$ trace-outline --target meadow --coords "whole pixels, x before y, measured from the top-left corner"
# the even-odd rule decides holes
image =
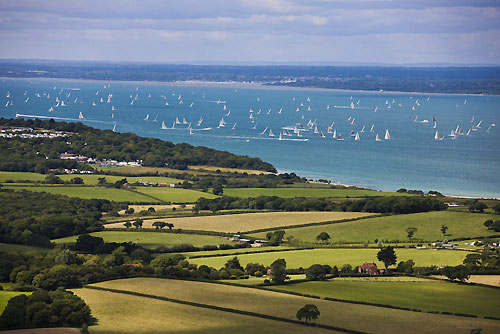
[[[192,190],[179,188],[161,187],[136,187],[135,191],[158,199],[164,202],[181,203],[191,203],[196,202],[199,198],[203,197],[209,199],[218,197],[212,194],[199,191]]]
[[[157,219],[145,220],[143,224],[143,228],[147,227],[152,228],[152,224],[156,221],[166,221],[174,224],[174,228],[179,229],[212,231],[233,233],[238,232],[244,232],[258,229],[279,227],[309,223],[332,221],[336,221],[346,219],[353,219],[373,215],[369,213],[339,212],[266,212],[264,213],[255,213],[227,215],[207,216],[191,217],[164,219]],[[123,224],[108,224],[105,228],[123,227]]]
[[[155,183],[175,183],[182,182],[182,180],[167,177],[151,176],[132,177],[124,176],[105,175],[93,174],[61,174],[63,175],[56,175],[64,181],[70,181],[72,178],[79,177],[83,179],[85,185],[97,185],[99,181],[97,180],[104,177],[108,183],[113,183],[124,178],[126,178],[129,183],[133,183],[141,181]],[[46,174],[23,172],[10,172],[0,171],[0,183],[3,183],[9,180],[12,181],[45,181]]]
[[[271,320],[185,305],[131,295],[86,289],[75,289],[74,293],[79,296],[90,306],[93,315],[99,319],[98,324],[89,328],[90,333],[123,334],[156,334],[167,333],[230,334],[234,333],[249,334],[257,332],[264,334],[273,334],[283,332],[289,333],[308,334],[337,333],[333,331],[308,327]]]
[[[469,282],[481,284],[494,286],[500,288],[500,275],[470,275],[470,278],[466,281]],[[439,278],[444,280],[448,279],[444,276],[440,276],[436,275],[432,277]]]
[[[93,187],[77,186],[11,186],[7,185],[2,188],[6,189],[21,190],[26,190],[34,192],[45,192],[58,195],[65,195],[71,197],[76,197],[86,199],[106,199],[111,201],[126,202],[159,202],[156,200],[138,193],[121,189]]]
[[[8,303],[9,299],[10,299],[18,295],[24,294],[26,295],[30,295],[31,293],[32,292],[28,292],[8,291],[0,291],[0,314],[3,312]]]
[[[9,253],[18,252],[33,252],[48,251],[51,249],[37,247],[18,244],[14,244],[0,243],[0,252],[5,252]]]
[[[342,198],[349,197],[355,198],[369,196],[407,196],[407,194],[402,194],[395,192],[388,192],[372,190],[342,189],[335,189],[313,188],[306,187],[302,188],[296,187],[288,187],[284,188],[224,188],[224,195],[228,196],[245,198],[249,197],[268,196],[275,196],[287,198],[302,197],[313,198],[334,197],[338,197]]]
[[[366,262],[375,262],[379,268],[384,268],[383,264],[377,260],[377,253],[380,249],[318,249],[263,253],[255,254],[246,254],[238,255],[241,264],[244,266],[249,263],[260,263],[267,266],[277,259],[285,259],[287,264],[287,268],[297,268],[301,267],[306,268],[314,264],[321,264],[340,267],[345,264],[349,264],[353,266],[358,266]],[[461,264],[468,252],[463,251],[420,249],[396,249],[397,262],[404,261],[411,259],[415,262],[416,266],[447,265],[456,265]],[[217,268],[221,268],[229,260],[235,256],[221,256],[215,257],[190,259],[190,262],[195,263],[199,265],[203,264]]]
[[[171,246],[179,244],[191,244],[198,247],[206,245],[210,245],[231,244],[232,242],[226,238],[222,237],[205,235],[182,234],[174,233],[142,232],[108,231],[103,231],[99,232],[89,233],[91,235],[103,238],[105,242],[115,242],[119,243],[126,242],[132,242],[147,248],[154,248],[162,245],[167,246]],[[51,241],[57,244],[70,244],[75,243],[78,236],[72,236],[53,240]]]
[[[295,315],[298,309],[309,303],[315,304],[321,313],[317,323],[373,333],[435,333],[438,327],[440,333],[468,333],[470,328],[482,328],[484,333],[497,333],[500,329],[500,321],[475,319],[398,310],[362,305],[321,300],[256,289],[192,281],[185,281],[151,278],[132,278],[98,283],[93,285],[101,287],[117,289],[173,298],[181,300],[277,316],[290,319],[296,319]],[[113,315],[123,313],[112,306],[108,304],[110,308],[108,312]],[[224,321],[227,317],[221,313],[217,321]],[[286,328],[280,328],[274,333],[281,333],[286,332]],[[117,302],[110,294],[110,299],[114,300],[116,304],[125,304]],[[227,314],[232,319],[234,314]],[[261,330],[254,327],[254,332]],[[92,302],[88,302],[92,308]]]
[[[476,315],[481,317],[488,316],[498,316],[500,312],[500,290],[486,287],[463,285],[446,281],[412,278],[406,279],[401,281],[397,278],[382,280],[376,277],[371,278],[356,278],[334,279],[326,281],[313,281],[298,283],[275,287],[280,290],[303,293],[317,296],[382,304],[408,308],[413,308],[428,311],[434,311],[459,313]]]
[[[484,236],[492,235],[497,233],[484,227],[483,222],[488,219],[498,219],[498,215],[445,211],[429,212],[369,218],[356,221],[335,224],[286,229],[286,236],[293,236],[304,242],[316,242],[316,236],[322,232],[327,232],[331,238],[330,243],[355,242],[369,241],[373,243],[375,239],[382,240],[396,240],[405,241],[409,240],[405,228],[412,227],[418,228],[411,240],[435,241],[456,238]],[[445,225],[449,228],[444,236],[441,232],[441,225]],[[251,235],[260,238],[264,237],[266,233],[259,233]]]

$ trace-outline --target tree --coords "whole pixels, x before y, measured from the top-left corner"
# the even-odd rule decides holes
[[[408,227],[406,230],[408,238],[411,240],[414,234],[418,229],[419,228],[413,227]]]
[[[492,207],[494,211],[498,214],[500,214],[500,203],[499,203],[497,204],[496,204]]]
[[[448,229],[449,228],[445,225],[442,225],[441,227],[441,231],[443,235],[445,235]]]
[[[318,317],[320,314],[320,312],[317,307],[313,304],[306,304],[305,306],[298,310],[296,316],[299,321],[301,321],[304,317],[305,323],[307,325],[309,321],[318,319]]]
[[[166,223],[165,226],[169,228],[171,231],[173,229],[174,225],[173,223]]]
[[[128,221],[124,223],[124,225],[127,229],[131,227],[133,225]]]
[[[146,210],[150,213],[154,213],[155,211],[154,207],[150,207]]]
[[[395,253],[394,249],[392,246],[382,247],[381,249],[377,254],[377,259],[385,264],[386,271],[390,265],[392,265],[396,264],[397,257]]]
[[[313,265],[306,269],[305,272],[306,278],[312,280],[320,280],[325,279],[327,274],[331,274],[330,273],[332,269],[329,265],[313,264]]]
[[[271,271],[271,282],[274,284],[283,284],[286,279],[287,279],[286,270],[286,261],[283,259],[278,259],[272,263],[270,267]]]
[[[469,207],[469,211],[472,212],[476,212],[483,213],[485,209],[489,208],[488,207],[485,203],[476,201],[471,205]]]
[[[106,179],[105,177],[102,177],[98,178],[98,184],[101,185],[105,185],[106,183]]]
[[[165,227],[167,223],[159,221],[155,221],[157,222],[152,223],[152,227],[153,226],[157,229],[163,229],[163,227]]]
[[[325,243],[330,239],[330,235],[326,232],[322,232],[315,238],[319,241],[321,241]]]
[[[268,244],[272,246],[279,246],[281,243],[285,234],[285,231],[283,230],[279,230],[274,232],[270,232],[265,236],[268,238],[269,242]]]
[[[218,184],[213,187],[213,191],[212,191],[214,195],[222,195],[223,193],[223,189],[222,185]]]
[[[143,219],[137,219],[131,224],[137,228],[142,228],[143,223]]]
[[[243,267],[240,264],[238,257],[234,257],[226,262],[225,267],[226,270],[237,269],[243,271]]]
[[[465,266],[463,265],[459,265],[454,267],[452,266],[448,266],[443,268],[442,270],[442,274],[448,278],[449,280],[453,280],[457,279],[462,283],[469,279],[470,275],[469,269]]]

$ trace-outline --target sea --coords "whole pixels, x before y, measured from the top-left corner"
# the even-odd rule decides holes
[[[433,190],[448,195],[478,197],[500,197],[500,96],[385,92],[344,91],[302,88],[272,87],[238,84],[165,83],[36,79],[5,79],[0,79],[0,118],[51,118],[62,121],[79,122],[101,129],[113,129],[117,132],[131,132],[141,136],[153,137],[178,143],[185,142],[258,158],[271,163],[281,172],[292,172],[314,180],[325,179],[335,183],[392,191],[402,188],[428,191]]]

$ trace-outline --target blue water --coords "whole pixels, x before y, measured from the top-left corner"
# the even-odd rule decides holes
[[[500,97],[433,94],[333,91],[302,89],[265,89],[217,87],[192,87],[130,82],[102,82],[58,80],[1,79],[0,84],[0,117],[14,117],[18,114],[51,117],[78,121],[79,112],[83,113],[85,124],[102,129],[111,129],[116,125],[116,132],[133,132],[139,135],[205,146],[260,158],[273,164],[281,172],[294,172],[305,177],[386,190],[408,189],[435,190],[451,195],[500,197]],[[305,127],[309,121],[314,122],[327,138],[322,138],[313,131],[302,132],[303,137],[283,137],[309,141],[277,140],[281,127],[302,123]],[[481,121],[480,129],[453,139],[447,135],[459,125],[465,133]],[[177,124],[175,129],[161,130],[161,121],[170,127],[177,117],[182,122],[184,118],[192,124],[193,134],[189,134],[188,124]],[[333,127],[346,140],[336,141],[326,129],[334,122]],[[68,106],[54,108],[54,112],[47,111],[56,105],[56,96]],[[390,131],[391,140],[383,140],[386,128]],[[359,132],[360,140],[356,142],[350,131]],[[436,129],[444,139],[440,141],[434,139]],[[223,127],[217,128],[222,117],[228,123]],[[374,141],[377,133],[383,139],[379,142]],[[268,136],[269,128],[275,133],[275,137]],[[437,128],[433,129],[433,116],[437,122]],[[248,117],[253,109],[254,122]],[[203,120],[202,125],[196,126],[201,116]],[[373,123],[375,132],[369,131]],[[7,101],[12,101],[12,105],[6,106]],[[430,123],[421,123],[426,118]],[[366,132],[360,132],[364,125]],[[260,134],[267,127],[266,134]],[[131,101],[137,96],[132,106]]]

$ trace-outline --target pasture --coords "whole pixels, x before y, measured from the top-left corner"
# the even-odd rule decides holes
[[[30,295],[31,293],[32,292],[28,292],[8,291],[0,291],[0,314],[3,312],[8,303],[9,299],[10,299],[18,295],[24,294],[26,295]]]
[[[152,228],[152,223],[156,221],[167,221],[174,224],[174,228],[179,229],[212,231],[232,233],[239,232],[244,232],[252,230],[267,228],[279,227],[309,223],[329,221],[334,221],[346,219],[353,219],[373,215],[368,213],[338,212],[266,212],[264,213],[252,213],[225,215],[207,216],[190,217],[163,219],[153,219],[144,221],[143,227]],[[122,227],[122,224],[108,224],[105,228]]]
[[[11,186],[5,185],[3,189],[24,190],[35,192],[45,192],[57,195],[65,195],[71,197],[76,197],[86,199],[106,199],[111,201],[126,202],[158,202],[150,197],[145,196],[141,194],[121,189],[109,188],[78,186]]]
[[[426,311],[434,311],[470,314],[482,317],[487,316],[498,316],[500,312],[500,290],[486,287],[464,285],[443,281],[409,278],[402,280],[395,278],[381,279],[380,278],[356,278],[334,279],[326,281],[311,281],[275,287],[280,290],[303,293],[317,296],[382,304],[408,308],[413,308]]]
[[[470,278],[466,281],[469,282],[476,283],[498,287],[500,287],[500,275],[470,275]],[[440,276],[436,275],[432,277],[439,278],[444,280],[448,279],[444,276]]]
[[[123,334],[155,334],[168,333],[229,334],[235,333],[250,334],[257,332],[264,334],[273,334],[282,332],[304,334],[310,334],[336,333],[332,331],[313,328],[271,320],[185,305],[149,298],[104,291],[85,289],[71,290],[77,295],[81,297],[90,307],[94,316],[99,320],[97,325],[89,327],[90,333]]]
[[[287,198],[302,197],[312,198],[335,197],[341,198],[350,197],[354,198],[368,196],[400,196],[407,195],[394,192],[387,192],[372,190],[342,189],[331,189],[306,187],[302,188],[298,187],[288,187],[284,188],[224,188],[224,195],[229,196],[242,198],[264,196],[275,196]]]
[[[203,197],[209,199],[218,197],[212,194],[199,191],[192,190],[179,188],[161,187],[137,187],[135,191],[158,199],[164,202],[181,203],[191,203],[196,202],[199,198]]]
[[[206,245],[210,245],[231,244],[232,242],[226,238],[222,237],[205,235],[182,234],[174,233],[148,232],[142,232],[110,231],[102,231],[100,232],[89,233],[91,235],[103,238],[105,242],[115,242],[119,243],[126,242],[132,242],[147,248],[154,248],[161,245],[166,246],[171,246],[179,244],[191,244],[198,247]],[[72,236],[68,237],[51,240],[57,244],[71,244],[76,242],[78,236]]]
[[[263,253],[238,255],[241,264],[244,266],[249,263],[258,263],[268,266],[277,259],[285,259],[287,263],[287,268],[297,268],[301,267],[306,268],[314,264],[320,264],[340,267],[345,264],[349,264],[353,266],[358,266],[366,262],[375,262],[379,268],[384,268],[383,264],[377,260],[377,255],[378,249],[318,249]],[[396,249],[397,262],[404,261],[411,259],[414,261],[416,266],[445,265],[455,265],[462,264],[463,260],[469,252],[462,251],[421,249]],[[217,268],[221,268],[230,259],[235,256],[220,256],[222,257],[199,258],[191,259],[190,262],[195,263],[199,265],[203,264]]]
[[[25,245],[17,244],[0,243],[0,252],[14,253],[17,252],[41,252],[46,251],[46,252],[50,251],[50,249],[44,248]]]
[[[440,333],[468,333],[470,328],[482,328],[484,333],[497,333],[500,329],[500,322],[492,320],[475,319],[398,310],[370,306],[313,299],[257,289],[200,282],[161,279],[155,278],[132,278],[98,283],[92,285],[108,288],[117,289],[173,298],[181,300],[277,316],[294,320],[298,309],[309,303],[315,304],[321,313],[317,323],[335,326],[372,333],[435,333],[438,327]],[[108,310],[114,315],[125,313],[115,310]],[[286,332],[286,328],[280,328],[274,333],[281,333]],[[227,314],[231,319],[233,314]],[[109,299],[117,301],[112,298],[109,294]],[[223,312],[220,317],[225,317]],[[260,333],[260,328],[256,330]]]
[[[316,236],[322,232],[327,232],[331,238],[330,243],[355,242],[360,242],[369,241],[373,243],[375,239],[396,240],[405,241],[409,240],[406,232],[406,228],[411,227],[419,228],[411,239],[415,241],[421,240],[426,241],[441,241],[445,239],[484,236],[492,235],[497,233],[484,227],[483,222],[488,219],[498,219],[498,215],[481,214],[460,212],[444,211],[429,212],[369,218],[357,221],[326,225],[286,229],[286,236],[293,236],[305,242],[316,242]],[[444,236],[441,232],[441,225],[445,225],[449,228]],[[264,237],[266,233],[258,233],[251,236],[260,238]]]

